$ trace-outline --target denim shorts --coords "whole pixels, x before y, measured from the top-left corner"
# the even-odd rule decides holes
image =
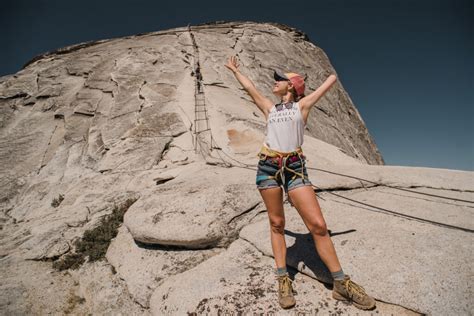
[[[312,184],[309,179],[306,168],[306,160],[304,155],[300,155],[301,159],[297,156],[286,160],[286,167],[304,175],[304,180],[300,175],[296,175],[285,168],[283,173],[283,171],[276,175],[281,168],[275,158],[269,157],[262,154],[258,162],[256,177],[256,184],[258,189],[262,189],[283,186],[284,191],[287,193],[288,191],[298,187],[307,185],[312,187]],[[284,174],[283,180],[281,174]]]

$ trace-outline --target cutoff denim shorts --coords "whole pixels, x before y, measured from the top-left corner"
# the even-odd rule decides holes
[[[295,174],[288,170],[284,169],[284,183],[282,177],[278,175],[276,178],[273,178],[280,169],[277,162],[274,158],[266,156],[262,154],[258,162],[256,177],[256,181],[257,189],[263,189],[283,186],[284,191],[287,192],[298,187],[307,185],[312,187],[312,184],[309,179],[306,168],[306,160],[303,154],[301,157],[302,162],[297,155],[286,160],[286,167],[300,173],[304,174],[304,179],[298,175],[293,179]]]

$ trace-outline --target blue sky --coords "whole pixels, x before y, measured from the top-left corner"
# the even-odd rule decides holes
[[[61,47],[85,41],[118,37],[219,20],[232,21],[278,22],[289,25],[305,32],[313,43],[325,51],[336,71],[339,79],[359,111],[387,165],[420,166],[474,171],[474,155],[473,18],[473,1],[465,0],[374,0],[358,1],[353,0],[299,1],[177,1],[88,1],[3,0],[1,5],[0,20],[2,48],[0,52],[0,76],[17,72],[29,60],[39,54]]]

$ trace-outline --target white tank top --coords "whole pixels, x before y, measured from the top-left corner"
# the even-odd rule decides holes
[[[269,114],[267,122],[266,136],[264,142],[265,145],[270,148],[278,151],[289,152],[294,151],[295,149],[303,144],[304,129],[306,125],[303,120],[299,104],[298,102],[291,102],[293,103],[284,104],[281,110],[277,111],[276,105],[273,106]]]

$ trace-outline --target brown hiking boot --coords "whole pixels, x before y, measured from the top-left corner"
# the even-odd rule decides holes
[[[296,303],[295,299],[293,295],[297,292],[293,290],[292,285],[292,281],[289,277],[288,273],[284,274],[286,275],[281,276],[277,276],[278,281],[279,285],[279,289],[278,293],[279,299],[279,303],[282,308],[288,308],[293,307]]]
[[[351,280],[350,279],[349,275],[346,274],[344,280],[334,280],[334,284],[333,288],[332,297],[337,300],[349,301],[353,303],[354,306],[360,309],[372,309],[375,305],[375,299],[367,294],[365,293],[365,289]]]

